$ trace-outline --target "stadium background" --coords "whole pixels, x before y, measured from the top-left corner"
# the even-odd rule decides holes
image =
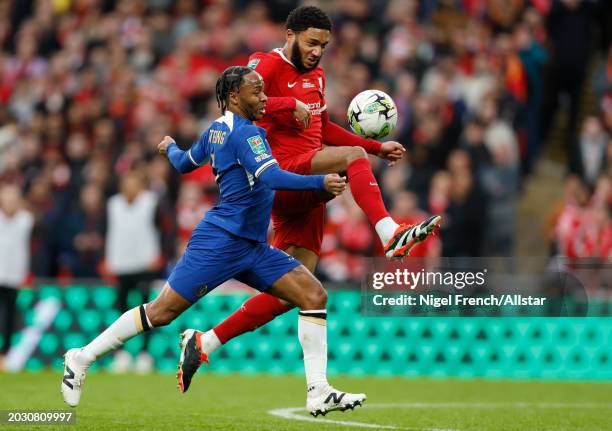
[[[333,40],[321,63],[327,74],[327,105],[332,119],[345,126],[348,101],[361,90],[378,87],[391,94],[399,108],[399,124],[391,136],[407,146],[407,158],[393,169],[372,159],[386,202],[397,220],[417,220],[427,213],[439,213],[446,219],[439,236],[417,249],[420,256],[542,256],[544,261],[560,256],[606,262],[612,254],[612,170],[612,59],[610,3],[603,1],[510,0],[350,1],[320,1],[334,20]],[[42,299],[56,298],[61,306],[24,365],[27,370],[61,369],[61,353],[90,339],[117,317],[115,279],[104,260],[106,204],[128,172],[137,172],[158,199],[157,218],[162,253],[152,269],[163,280],[184,247],[192,228],[217,197],[213,176],[207,169],[180,178],[154,149],[163,135],[172,135],[185,149],[219,113],[212,94],[216,77],[228,65],[245,64],[250,53],[283,45],[282,21],[297,3],[289,1],[97,0],[1,1],[0,7],[0,184],[17,184],[35,221],[31,244],[30,276],[18,294],[17,332],[11,344],[25,346],[25,330],[45,324],[34,307]],[[444,376],[610,380],[612,376],[612,325],[609,319],[549,318],[365,318],[360,315],[358,284],[363,275],[363,257],[380,254],[374,234],[348,193],[330,203],[323,252],[318,274],[330,291],[330,372],[355,375]],[[233,341],[217,354],[207,372],[303,373],[294,315],[290,313],[264,328]],[[249,292],[233,287],[207,297],[173,324],[154,333],[147,348],[159,372],[175,370],[177,334],[184,327],[208,328],[235,309]],[[125,349],[135,357],[143,345],[142,338],[128,342]],[[601,284],[592,292],[609,300],[610,284]],[[137,291],[128,298],[132,305],[142,300]],[[110,356],[99,364],[112,370]]]

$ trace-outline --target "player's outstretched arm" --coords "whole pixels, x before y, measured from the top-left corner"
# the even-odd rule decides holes
[[[364,138],[348,131],[329,120],[326,110],[323,114],[323,128],[322,132],[324,144],[330,146],[358,146],[363,148],[369,153],[389,161],[393,164],[402,158],[405,151],[404,147],[400,143],[393,141],[388,141],[383,143],[373,140]]]
[[[181,173],[188,173],[203,165],[207,161],[205,160],[200,163],[196,162],[192,153],[192,149],[197,147],[200,141],[196,141],[190,150],[184,151],[179,148],[173,138],[169,136],[165,136],[162,141],[158,145],[158,152],[161,154],[167,154],[169,160],[176,170]]]
[[[346,186],[346,179],[336,174],[320,175],[301,175],[293,173],[280,169],[276,163],[261,172],[258,177],[262,182],[272,189],[277,190],[325,190],[335,195],[342,193]]]

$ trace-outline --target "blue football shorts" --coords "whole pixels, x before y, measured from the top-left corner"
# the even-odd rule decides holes
[[[285,274],[301,264],[298,260],[284,252],[267,244],[238,237],[215,225],[208,223],[203,223],[201,227],[193,232],[185,252],[179,261],[168,279],[170,287],[190,302],[195,302],[221,284],[232,278],[244,283],[260,291],[265,291],[276,281]]]

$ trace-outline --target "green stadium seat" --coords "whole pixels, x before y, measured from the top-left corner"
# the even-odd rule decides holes
[[[407,356],[407,360],[411,367],[414,365],[419,367],[422,369],[427,369],[431,366],[433,362],[434,356],[436,352],[433,346],[421,343],[410,348]]]
[[[149,294],[147,300],[149,302],[153,301],[159,294],[161,290],[161,288],[152,288],[151,290],[150,288]]]
[[[33,356],[28,359],[25,366],[28,371],[36,372],[43,371],[44,367],[44,364],[41,359]]]
[[[33,306],[34,296],[35,298],[35,292],[31,289],[19,289],[16,302],[17,306],[20,310],[25,310]]]
[[[81,311],[76,313],[76,317],[81,329],[87,332],[101,332],[102,328],[102,314],[100,310],[94,309],[85,309]]]
[[[114,360],[113,355],[106,355],[95,362],[96,365],[98,365],[98,369],[103,370],[109,371]]]
[[[404,318],[398,326],[396,330],[395,336],[399,338],[405,338],[412,341],[419,340],[422,336],[424,331],[425,323],[429,321],[429,319],[415,318]]]
[[[568,352],[568,354],[565,360],[567,368],[572,370],[572,372],[583,372],[589,369],[591,365],[590,358],[585,350],[582,346],[576,346]]]
[[[126,342],[123,348],[123,349],[129,353],[133,356],[135,356],[143,349],[144,343],[144,337],[142,336],[138,336],[133,338]]]
[[[55,285],[42,285],[39,287],[39,291],[38,300],[42,300],[50,298],[54,298],[62,301],[63,294],[62,296],[63,291],[59,286]]]
[[[591,321],[594,319],[588,319],[583,330],[580,335],[580,345],[589,346],[598,346],[603,344],[606,342],[604,334],[604,329],[598,324],[593,324]]]
[[[21,339],[23,336],[23,331],[18,331],[14,333],[11,338],[11,347],[18,345],[21,340]]]
[[[140,291],[135,289],[133,289],[128,292],[127,300],[128,308],[133,308],[142,304],[145,302],[147,302]]]
[[[562,323],[559,323],[556,328],[553,334],[554,340],[556,344],[567,346],[576,344],[577,338],[576,329],[574,325]]]
[[[245,337],[241,337],[233,340],[227,344],[222,347],[222,351],[227,354],[228,359],[238,359],[242,360],[245,357],[246,351],[249,346],[245,341]]]
[[[298,339],[296,337],[292,339],[286,339],[280,346],[280,352],[282,352],[283,357],[289,360],[297,360],[302,361],[302,349]]]
[[[272,357],[273,360],[263,364],[263,368],[267,373],[274,374],[281,374],[289,372],[295,368],[296,362],[303,362],[300,360],[296,360],[295,355],[292,356],[291,354],[285,351],[281,348],[274,350]],[[295,354],[295,350],[293,353]]]
[[[205,316],[201,313],[196,312],[191,314],[187,320],[187,322],[190,328],[194,328],[198,330],[204,331],[208,329],[209,324],[208,321]]]
[[[445,342],[449,337],[451,330],[451,323],[446,319],[439,319],[432,325],[433,336],[435,340],[441,342]]]
[[[378,319],[373,319],[375,323],[375,327],[377,328],[378,332],[378,337],[386,338],[393,337],[396,331],[398,326],[398,322],[396,319],[388,318],[376,318]]]
[[[271,335],[280,335],[285,333],[287,326],[291,325],[295,325],[298,323],[292,318],[288,318],[291,316],[278,316],[270,322],[266,324],[270,331]]]
[[[360,363],[351,363],[353,364],[348,364],[348,373],[354,376],[358,377],[363,376],[369,373],[370,370],[367,369],[367,366],[363,365]],[[345,372],[347,371],[341,370],[341,372]]]
[[[84,346],[88,341],[85,336],[81,333],[77,332],[71,332],[64,335],[62,340],[63,346],[63,350],[66,351],[71,348],[80,347]]]
[[[332,303],[336,306],[338,311],[338,315],[344,315],[353,316],[360,312],[361,305],[361,301],[359,292],[351,291],[336,291],[331,298],[330,303]]]
[[[34,322],[35,314],[34,309],[28,309],[23,313],[23,317],[25,325],[28,326],[32,326]]]
[[[357,343],[352,340],[344,341],[336,345],[334,351],[335,349],[336,360],[340,363],[346,364],[351,363],[354,359],[355,354],[357,349],[356,345]]]
[[[58,372],[63,372],[64,365],[63,362],[63,352],[58,356],[54,357],[51,362],[51,367],[53,371]]]
[[[43,355],[49,356],[55,354],[58,349],[59,345],[58,335],[48,332],[42,336],[38,346],[38,348]]]
[[[155,367],[159,372],[164,373],[175,373],[176,371],[177,363],[176,359],[163,357],[164,358],[155,358]]]
[[[66,305],[70,308],[75,310],[79,310],[83,309],[86,305],[89,299],[89,289],[83,286],[68,286],[64,291],[64,297]]]
[[[66,309],[61,309],[55,317],[53,324],[54,329],[58,331],[63,332],[67,331],[72,325],[73,321],[72,313]]]
[[[92,291],[92,298],[94,303],[96,307],[102,310],[110,309],[114,308],[117,298],[117,292],[115,288],[110,286],[95,286]]]
[[[163,333],[153,333],[149,341],[148,347],[148,351],[153,358],[160,358],[164,357],[166,353],[171,347],[169,342],[169,338]]]
[[[595,353],[592,359],[591,364],[592,369],[594,370],[598,378],[602,380],[608,380],[612,379],[612,349],[609,344],[600,347]]]
[[[252,350],[254,354],[254,358],[258,361],[260,361],[263,363],[269,364],[272,359],[273,359],[273,355],[275,351],[274,346],[271,342],[263,338],[259,338],[258,342],[254,343]]]
[[[117,310],[113,309],[108,309],[103,312],[102,317],[102,323],[104,327],[105,328],[109,326],[120,317],[121,313]]]
[[[383,353],[383,348],[380,342],[368,342],[360,346],[360,351],[362,355],[362,360],[367,364],[373,369],[377,367],[381,361],[381,357]]]
[[[398,370],[403,369],[403,365],[405,364],[405,359],[404,357],[406,350],[404,345],[404,351],[402,357],[398,360],[396,351],[394,351],[394,346],[388,345],[390,346],[383,346],[379,358],[379,363],[378,368],[388,370],[392,373],[397,374]]]
[[[367,336],[368,326],[369,321],[364,318],[360,318],[359,316],[355,316],[350,320],[345,320],[345,323],[341,330],[341,335],[345,335],[351,337],[353,339],[363,340]]]

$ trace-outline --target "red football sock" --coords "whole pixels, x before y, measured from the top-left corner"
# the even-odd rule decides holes
[[[347,171],[351,192],[356,202],[366,215],[373,227],[380,220],[385,217],[389,216],[388,212],[385,207],[382,198],[378,184],[373,174],[369,160],[365,158],[361,158],[349,163]]]
[[[224,344],[231,339],[246,332],[252,331],[272,320],[277,316],[284,313],[293,307],[284,304],[277,298],[269,294],[261,293],[250,298],[242,304],[240,308],[213,329],[220,341]]]

